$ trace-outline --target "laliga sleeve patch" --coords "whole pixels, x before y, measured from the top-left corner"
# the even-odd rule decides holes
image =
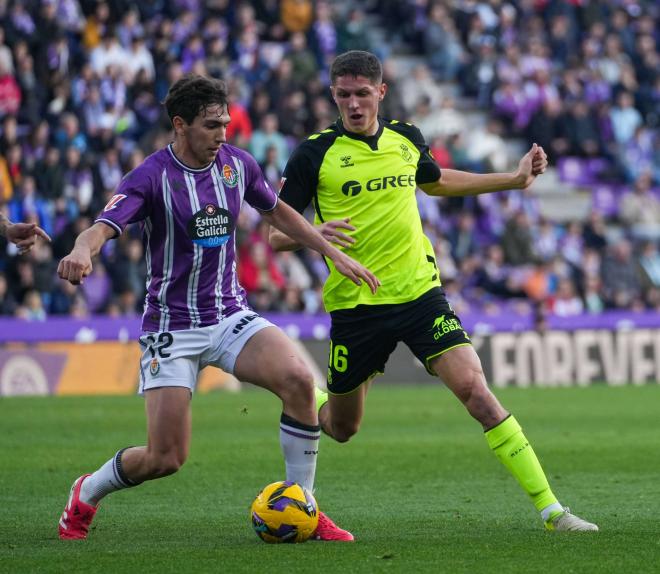
[[[109,211],[115,209],[120,202],[124,200],[127,196],[124,194],[115,194],[108,202],[104,208],[103,212]]]
[[[187,228],[188,234],[193,243],[206,247],[219,247],[225,244],[233,234],[235,223],[232,214],[224,208],[220,208],[212,204],[208,204],[201,210],[194,214],[187,224]]]

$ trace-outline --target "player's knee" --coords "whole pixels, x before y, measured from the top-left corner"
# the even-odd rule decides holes
[[[280,396],[285,404],[290,404],[294,403],[309,406],[314,404],[314,387],[313,376],[309,368],[303,362],[293,362],[283,375],[283,380],[280,386],[281,390]]]
[[[459,396],[467,409],[474,418],[486,426],[491,426],[500,420],[505,415],[505,411],[488,387],[483,377],[483,373],[477,373],[472,381],[467,381],[463,388],[463,394]]]
[[[483,372],[480,367],[467,367],[455,376],[454,386],[456,393],[461,402],[467,405],[482,402],[485,397],[484,392],[489,392],[485,384]]]
[[[353,421],[338,421],[332,423],[332,436],[337,442],[342,443],[348,442],[352,436],[354,436],[359,431],[359,422]]]
[[[173,451],[174,452],[161,453],[156,456],[152,457],[151,466],[151,475],[158,478],[168,476],[174,474],[182,467],[186,460],[186,456],[184,453]]]

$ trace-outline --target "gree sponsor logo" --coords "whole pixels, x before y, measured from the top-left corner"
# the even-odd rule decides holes
[[[357,195],[362,191],[362,186],[359,182],[351,180],[352,181],[345,182],[342,187],[342,193],[347,196],[352,197]]]
[[[355,180],[350,180],[344,183],[341,189],[343,194],[349,197],[357,196],[364,188],[370,192],[378,191],[397,188],[416,186],[414,174],[401,174],[397,176],[384,176],[368,180],[364,185],[360,182]]]

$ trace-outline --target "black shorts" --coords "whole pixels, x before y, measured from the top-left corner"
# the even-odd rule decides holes
[[[327,386],[330,394],[346,394],[352,392],[374,375],[384,372],[385,364],[399,341],[404,342],[432,376],[429,365],[432,359],[455,347],[471,344],[468,336],[449,304],[441,287],[435,287],[413,301],[400,304],[374,305],[360,305],[352,309],[331,312],[330,347]]]

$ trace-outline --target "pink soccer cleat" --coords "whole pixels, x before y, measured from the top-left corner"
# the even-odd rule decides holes
[[[89,527],[98,508],[81,501],[79,497],[82,481],[91,474],[85,474],[77,479],[72,485],[69,498],[59,522],[59,538],[64,540],[67,539],[86,539]]]
[[[345,542],[354,541],[353,535],[349,532],[340,528],[325,514],[323,512],[319,512],[319,519],[317,529],[312,539],[323,541],[341,541]]]

